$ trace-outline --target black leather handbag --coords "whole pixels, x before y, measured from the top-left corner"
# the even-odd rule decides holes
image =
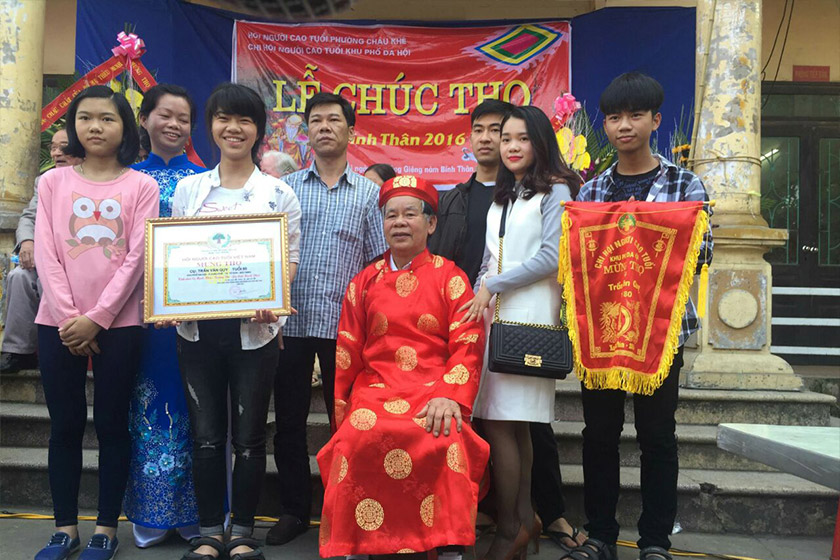
[[[563,379],[573,370],[572,348],[566,327],[562,326],[504,321],[500,320],[501,294],[497,294],[494,315],[489,338],[489,359],[488,368],[495,372],[556,379]],[[503,243],[508,205],[506,201],[502,213],[499,234],[499,246],[498,273],[501,274],[502,266]]]

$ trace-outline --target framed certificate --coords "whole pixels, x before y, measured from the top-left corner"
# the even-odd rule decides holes
[[[270,309],[281,316],[291,314],[287,215],[283,213],[226,216],[162,218],[146,220],[145,245],[144,321],[176,320],[183,321],[209,319],[254,317],[256,309]]]

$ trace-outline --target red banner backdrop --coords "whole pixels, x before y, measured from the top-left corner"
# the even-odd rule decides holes
[[[357,116],[355,139],[349,150],[350,163],[359,171],[374,163],[390,163],[398,173],[418,174],[438,185],[453,184],[464,181],[476,166],[469,142],[469,112],[484,99],[499,98],[518,105],[535,104],[552,116],[555,97],[570,90],[570,26],[568,21],[489,27],[435,28],[404,26],[296,25],[266,24],[237,21],[235,26],[233,80],[255,88],[263,96],[270,113],[266,149],[286,151],[303,166],[311,161],[303,115],[306,101],[319,91],[336,92],[354,103]]]
[[[660,386],[667,376],[677,349],[682,320],[694,277],[702,238],[708,227],[708,217],[701,202],[651,203],[647,202],[600,203],[586,202],[569,202],[565,204],[560,251],[560,281],[564,286],[567,326],[574,351],[577,374],[588,389],[618,389],[649,395]]]

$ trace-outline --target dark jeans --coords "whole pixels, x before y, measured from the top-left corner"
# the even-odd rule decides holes
[[[142,327],[125,327],[101,331],[96,338],[102,353],[92,356],[94,379],[94,423],[99,445],[99,497],[97,525],[117,528],[128,477],[131,455],[131,443],[128,425],[129,404],[139,366],[142,335]],[[51,431],[49,443],[49,476],[56,526],[69,526],[78,524],[78,498],[82,465],[82,442],[87,420],[87,407],[85,391],[88,356],[73,356],[62,344],[56,327],[38,325],[38,339],[41,376],[51,421]]]
[[[312,374],[316,353],[319,360],[322,376],[323,394],[331,425],[334,411],[334,395],[336,339],[284,337],[284,348],[281,352],[275,382],[275,403],[276,433],[274,437],[274,454],[279,476],[281,514],[293,515],[308,525],[310,518],[312,488],[307,443],[307,419],[310,407]]]
[[[641,452],[641,477],[642,511],[638,523],[639,547],[659,546],[668,550],[677,508],[678,455],[677,450],[675,413],[678,399],[679,373],[683,365],[683,347],[679,348],[669,373],[662,386],[649,396],[633,395],[637,439]],[[611,544],[616,542],[619,532],[619,525],[615,517],[620,485],[619,476],[619,440],[624,421],[625,392],[618,390],[589,390],[582,386],[582,400],[585,423],[583,437],[584,501],[588,522],[585,526],[589,536]]]
[[[546,528],[557,519],[563,517],[565,510],[565,504],[562,492],[562,479],[559,466],[560,460],[555,435],[551,424],[531,422],[530,425],[533,453],[532,480],[531,490],[535,508]]]
[[[266,468],[266,421],[279,349],[276,338],[258,349],[241,350],[240,321],[236,319],[199,322],[199,342],[190,342],[178,336],[177,345],[180,369],[189,411],[193,442],[193,474],[202,536],[222,535],[225,516],[226,478],[225,452],[228,429],[228,407],[230,403],[232,444],[236,458],[233,471],[232,492],[232,535],[247,536],[251,534]]]

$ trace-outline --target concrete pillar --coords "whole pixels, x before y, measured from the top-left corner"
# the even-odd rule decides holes
[[[715,242],[714,260],[710,272],[708,306],[696,353],[688,357],[683,384],[694,388],[795,390],[801,388],[801,382],[787,362],[770,353],[772,267],[762,256],[771,249],[784,244],[788,231],[769,228],[760,211],[760,140],[761,0],[697,0],[696,104],[701,108],[694,154],[696,172],[703,181],[711,197],[717,201],[712,222]]]
[[[8,254],[14,246],[14,233],[20,213],[32,196],[34,180],[38,172],[40,139],[40,117],[43,75],[43,41],[46,0],[0,0],[0,155],[0,247],[0,254]]]

